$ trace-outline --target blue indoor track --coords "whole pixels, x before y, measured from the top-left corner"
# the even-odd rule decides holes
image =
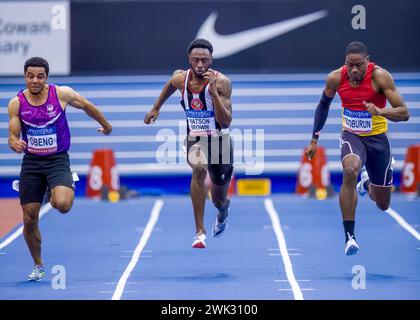
[[[394,194],[391,208],[413,228],[412,234],[388,214],[379,210],[366,197],[358,200],[356,234],[360,247],[358,255],[344,256],[344,241],[338,199],[334,197],[323,201],[300,197],[279,195],[269,198],[233,197],[228,230],[219,238],[211,238],[211,227],[215,218],[215,210],[208,200],[206,208],[205,222],[208,233],[206,249],[191,249],[194,231],[193,216],[190,199],[185,196],[139,198],[116,203],[102,202],[78,198],[70,214],[62,215],[52,208],[40,219],[40,226],[43,237],[43,256],[46,267],[46,278],[40,282],[27,282],[26,277],[31,270],[32,262],[22,235],[0,250],[0,299],[65,299],[210,300],[241,299],[245,300],[338,299],[420,299],[420,284],[419,199]],[[58,273],[56,267],[65,270],[65,289],[54,289],[53,284]],[[365,286],[358,289],[351,287],[355,276],[359,276],[362,268],[365,275]],[[279,223],[269,214],[270,202]],[[0,246],[12,234],[16,229],[0,240]],[[291,273],[287,276],[286,267],[288,260]],[[275,230],[279,226],[282,237]],[[127,273],[131,262],[131,271]]]
[[[32,260],[18,226],[0,239],[0,299],[69,299],[204,300],[383,299],[420,299],[420,199],[394,192],[391,204],[392,211],[382,213],[367,197],[359,198],[356,217],[356,236],[361,249],[356,256],[344,256],[344,235],[337,195],[322,201],[293,195],[273,194],[270,198],[233,196],[228,228],[221,238],[211,238],[211,229],[216,213],[212,203],[207,202],[205,220],[208,236],[206,249],[191,249],[195,229],[191,201],[187,195],[154,197],[144,197],[112,203],[76,197],[73,209],[65,216],[46,206],[40,224],[43,242],[42,253],[47,272],[44,280],[36,283],[25,281],[32,268]],[[151,107],[168,77],[156,76],[117,76],[113,77],[59,77],[49,79],[52,83],[71,86],[98,106],[113,125],[113,134],[105,138],[96,132],[97,124],[79,110],[67,107],[67,115],[72,135],[70,154],[72,170],[86,176],[93,151],[99,148],[110,148],[114,150],[119,173],[129,178],[160,174],[168,166],[156,164],[156,150],[163,142],[155,140],[161,129],[172,131],[176,135],[185,122],[178,95],[171,97],[163,107],[158,121],[152,126],[143,125],[144,115]],[[233,128],[240,131],[264,129],[264,176],[282,173],[296,175],[302,154],[311,137],[314,111],[322,92],[326,74],[296,75],[233,75]],[[409,122],[389,123],[392,150],[396,160],[394,176],[400,175],[408,146],[420,142],[420,73],[394,74],[397,87],[407,103],[411,116]],[[0,175],[2,196],[17,197],[9,187],[9,180],[18,176],[22,156],[10,151],[7,143],[8,127],[7,103],[24,85],[23,78],[0,78]],[[325,147],[330,171],[340,173],[339,133],[341,128],[340,101],[336,96],[319,143]],[[191,169],[185,165],[173,168],[162,175],[190,174]],[[235,161],[247,162],[235,156]],[[57,278],[62,280],[57,288]]]

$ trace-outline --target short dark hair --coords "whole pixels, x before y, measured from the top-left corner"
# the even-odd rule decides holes
[[[188,49],[188,54],[190,54],[193,49],[197,48],[201,48],[208,49],[211,55],[213,51],[213,47],[212,44],[208,41],[204,39],[199,38],[194,40],[189,44]]]
[[[364,43],[355,41],[357,42],[352,42],[347,45],[345,51],[345,56],[347,56],[349,54],[353,54],[353,53],[357,54],[361,54],[365,56],[369,55],[368,54],[367,46]]]
[[[49,73],[49,66],[48,62],[44,58],[38,57],[31,57],[25,62],[24,67],[24,73],[26,74],[28,67],[43,67],[45,70],[47,77]]]

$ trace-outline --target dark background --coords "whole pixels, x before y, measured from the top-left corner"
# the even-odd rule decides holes
[[[342,65],[344,58],[344,48],[348,42],[358,40],[366,43],[370,52],[372,60],[391,71],[420,71],[420,1],[414,0],[360,1],[181,1],[102,1],[84,0],[71,2],[71,62],[73,74],[96,73],[156,74],[169,72],[186,66],[187,45],[195,38],[200,26],[213,11],[217,11],[219,15],[216,21],[216,31],[221,34],[230,34],[269,24],[322,10],[329,10],[327,17],[304,26],[228,57],[214,60],[215,66],[229,72],[243,73],[314,72],[324,72]],[[354,5],[363,5],[366,9],[366,30],[353,30],[351,23],[354,16],[350,11]]]

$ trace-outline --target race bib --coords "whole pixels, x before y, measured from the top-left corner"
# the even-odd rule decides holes
[[[187,110],[186,113],[188,125],[191,135],[210,135],[216,132],[216,127],[215,123],[214,112],[209,110],[202,110],[198,111],[194,110]]]
[[[28,139],[27,152],[35,154],[49,154],[53,153],[57,151],[57,140],[56,127],[54,126],[43,128],[27,128],[27,141]]]
[[[343,116],[343,127],[349,131],[358,134],[366,134],[372,132],[372,114],[367,111],[356,111],[344,108],[342,116]]]

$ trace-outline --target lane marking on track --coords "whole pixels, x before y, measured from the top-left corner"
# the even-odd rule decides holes
[[[129,277],[131,273],[135,267],[148,240],[152,232],[154,227],[157,222],[162,208],[164,203],[163,200],[159,199],[155,203],[151,213],[150,217],[139,241],[134,251],[132,258],[120,279],[117,285],[111,300],[120,300],[122,295],[124,291],[125,286]]]
[[[280,280],[277,279],[273,281],[276,282],[288,282],[288,280],[286,279],[282,279]],[[301,280],[297,280],[295,281],[302,282],[308,282],[312,280],[303,279]]]
[[[388,208],[385,212],[387,213],[393,218],[407,231],[411,234],[418,240],[420,240],[420,233],[415,230],[412,226],[407,223],[405,219],[401,216],[394,210],[392,208]]]
[[[22,225],[12,234],[8,237],[2,242],[0,244],[0,250],[1,250],[11,243],[20,236],[23,232],[23,225]],[[39,219],[40,219],[48,212],[52,209],[52,207],[50,203],[48,203],[43,206],[42,206],[40,210]]]
[[[283,232],[281,228],[280,220],[278,214],[275,209],[273,203],[271,199],[268,198],[264,200],[264,204],[267,212],[271,220],[272,224],[283,260],[284,265],[287,277],[294,295],[295,300],[304,300],[303,296],[302,291],[294,275],[293,270],[292,264],[290,259],[285,238]]]
[[[314,291],[317,289],[311,288],[303,288],[299,290],[303,291]],[[277,291],[292,291],[292,289],[284,289],[281,288],[277,289]]]

